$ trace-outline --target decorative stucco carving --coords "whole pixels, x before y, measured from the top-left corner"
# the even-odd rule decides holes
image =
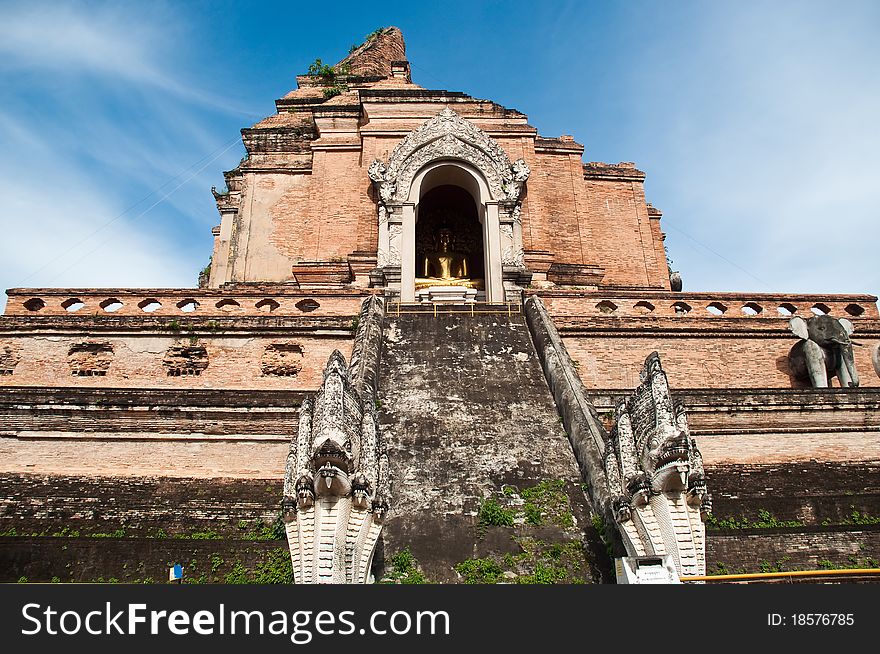
[[[389,224],[389,245],[386,257],[386,265],[393,266],[401,266],[401,260],[402,224]]]
[[[504,190],[508,200],[518,200],[524,184],[527,180],[530,174],[530,169],[523,159],[517,159],[511,166],[512,175],[505,180],[504,185]]]
[[[880,378],[880,345],[878,345],[873,348],[872,353],[872,364],[876,374]]]
[[[324,370],[323,383],[313,398],[307,398],[301,406],[298,434],[291,442],[285,473],[283,513],[296,583],[368,583],[373,555],[389,503],[389,484],[386,451],[380,435],[375,398],[383,306],[380,298],[370,297],[363,303],[350,370],[338,349],[332,353]]]
[[[470,163],[483,174],[495,199],[502,201],[517,201],[530,172],[528,165],[521,158],[513,163],[498,143],[484,132],[458,115],[453,110],[446,108],[405,137],[391,154],[387,165],[380,160],[374,160],[368,170],[369,177],[376,184],[381,201],[386,204],[405,201],[414,177],[426,164],[434,160],[455,159]]]
[[[705,528],[703,520],[711,505],[706,486],[702,458],[694,440],[690,438],[686,415],[682,406],[672,402],[666,375],[661,366],[658,353],[654,352],[646,360],[641,376],[641,383],[630,397],[619,402],[616,408],[616,424],[605,452],[604,464],[615,522],[629,556],[673,554],[680,575],[705,575]]]
[[[377,267],[399,266],[401,261],[400,242],[400,230],[386,222],[393,206],[398,206],[407,200],[415,176],[429,163],[442,160],[452,160],[468,163],[480,172],[488,185],[492,199],[498,201],[502,220],[506,214],[515,222],[519,222],[522,191],[530,173],[529,167],[522,158],[512,163],[498,143],[484,132],[449,108],[445,108],[438,114],[407,135],[392,152],[387,163],[377,159],[369,165],[368,174],[376,187],[379,199],[378,215],[380,236],[377,254]],[[522,244],[513,238],[510,251],[502,255],[506,259],[502,265],[523,267]],[[383,235],[388,229],[388,243],[386,247]]]
[[[522,250],[515,247],[514,233],[512,224],[501,224],[499,228],[501,239],[501,257],[503,266],[523,266]]]
[[[368,175],[372,181],[376,184],[381,201],[385,204],[389,203],[396,193],[397,187],[396,183],[392,180],[387,180],[387,168],[384,163],[377,159],[370,164],[368,171]]]
[[[515,223],[521,224],[522,220],[521,215],[521,204],[517,202],[514,206],[510,211],[511,220]]]

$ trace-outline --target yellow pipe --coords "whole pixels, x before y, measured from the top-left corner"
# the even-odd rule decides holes
[[[815,576],[819,577],[826,576],[876,575],[880,576],[880,569],[876,568],[870,568],[868,569],[850,569],[799,571],[762,573],[754,573],[719,575],[689,576],[684,576],[680,579],[685,582],[690,581],[712,581],[725,580],[729,581],[740,580],[781,578]]]

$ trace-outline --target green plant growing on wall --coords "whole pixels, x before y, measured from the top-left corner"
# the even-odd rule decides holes
[[[854,506],[850,506],[851,512],[846,516],[842,522],[842,524],[849,525],[873,525],[880,524],[880,517],[870,515],[869,513],[856,510]]]
[[[381,34],[388,28],[385,27],[381,27],[371,32],[365,36],[365,42],[368,42],[379,36]]]
[[[266,524],[260,517],[255,521],[251,530],[246,533],[244,537],[247,540],[259,541],[282,540],[286,540],[286,532],[284,523],[280,511],[274,520],[271,524]],[[239,521],[239,527],[241,530],[244,522],[246,530],[247,525],[246,521]]]
[[[480,507],[478,515],[479,524],[484,527],[491,526],[514,526],[515,516],[513,511],[500,505],[494,498],[488,498],[483,501]]]
[[[743,516],[739,518],[732,517],[719,519],[711,513],[707,514],[706,521],[707,526],[711,529],[737,530],[748,529],[759,529],[782,528],[803,527],[804,523],[799,520],[781,520],[772,515],[767,509],[760,509],[757,516],[757,520],[752,520],[747,517]]]
[[[324,99],[328,100],[335,96],[339,95],[348,90],[347,85],[341,84],[337,84],[332,86],[324,88],[322,92]]]
[[[561,479],[546,480],[532,487],[523,489],[520,494],[525,503],[523,508],[527,522],[537,526],[543,525],[546,519],[561,527],[566,528],[574,526],[574,518],[571,512],[568,497],[564,490],[565,481]]]
[[[495,584],[501,578],[503,571],[500,565],[492,559],[488,558],[480,558],[476,559],[468,559],[459,563],[454,566],[455,571],[462,576],[462,579],[465,584]]]
[[[293,584],[293,574],[292,565],[289,552],[287,548],[280,548],[269,551],[266,558],[255,566],[253,573],[253,578],[252,583],[259,584]]]
[[[323,61],[318,57],[309,67],[307,74],[312,77],[319,78],[324,86],[323,93],[324,99],[327,100],[348,90],[348,86],[345,79],[351,72],[350,64],[346,62],[335,67],[323,63]]]
[[[729,574],[726,564],[722,562],[716,562],[714,565],[714,569],[707,572],[710,575],[725,575]]]
[[[219,540],[223,538],[216,532],[212,530],[198,530],[186,533],[175,534],[172,538],[186,540]]]
[[[765,573],[783,572],[787,571],[787,564],[790,560],[791,557],[785,556],[775,562],[776,563],[763,560],[759,561],[759,568],[760,572]]]
[[[335,73],[333,66],[324,63],[320,58],[316,58],[310,65],[307,72],[308,76],[323,78],[328,81],[334,79]]]
[[[249,581],[246,569],[238,560],[232,567],[232,569],[225,575],[224,580],[226,584],[245,584]]]
[[[424,584],[429,583],[427,579],[418,566],[418,562],[407,547],[388,558],[392,568],[382,579],[380,583],[417,584]]]
[[[583,583],[585,576],[590,572],[583,543],[578,540],[550,543],[531,537],[513,538],[522,551],[518,554],[505,553],[500,559],[496,556],[468,559],[455,565],[454,568],[465,584],[494,584],[509,579],[510,583],[531,584]]]

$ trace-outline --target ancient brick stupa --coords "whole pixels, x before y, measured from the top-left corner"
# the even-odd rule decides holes
[[[880,318],[874,296],[686,292],[667,266],[660,211],[645,201],[643,172],[631,163],[583,163],[584,147],[570,136],[540,136],[523,113],[460,92],[428,89],[413,83],[400,30],[380,29],[334,67],[316,63],[277,104],[277,113],[241,131],[247,155],[214,193],[220,215],[210,268],[197,289],[12,289],[0,327],[0,451],[4,490],[0,580],[162,580],[168,560],[185,561],[185,581],[379,582],[614,582],[613,560],[663,560],[673,578],[782,566],[804,569],[866,565],[880,554],[878,532],[863,525],[880,515],[878,426]]]

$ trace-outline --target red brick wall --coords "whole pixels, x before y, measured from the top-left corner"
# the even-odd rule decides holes
[[[662,268],[657,264],[655,234],[649,222],[642,181],[621,180],[588,180],[583,181],[585,201],[581,209],[581,220],[589,223],[591,228],[590,255],[592,262],[597,263],[607,270],[601,284],[623,286],[645,286],[668,289],[668,277],[664,260]]]
[[[880,386],[871,358],[880,341],[880,325],[875,297],[864,295],[842,296],[747,294],[727,293],[615,292],[535,291],[542,298],[573,359],[586,386],[598,389],[633,389],[639,382],[639,373],[647,356],[653,351],[658,351],[673,388],[798,388],[806,385],[791,379],[787,359],[790,349],[798,340],[788,329],[789,317],[782,315],[776,308],[784,305],[796,309],[796,314],[807,318],[813,315],[811,307],[823,305],[831,316],[850,319],[855,328],[854,340],[862,345],[854,350],[861,385],[867,388]],[[709,312],[708,306],[722,307],[725,312],[717,316]],[[684,304],[691,308],[685,313],[676,313],[675,304]],[[760,313],[750,315],[743,312],[744,307],[758,308]]]
[[[786,328],[789,317],[779,312],[778,307],[786,305],[795,309],[797,315],[807,318],[813,315],[811,308],[821,304],[829,309],[828,314],[840,318],[850,319],[859,331],[860,321],[878,318],[877,297],[868,295],[818,295],[726,293],[691,293],[620,291],[580,291],[565,289],[526,291],[540,296],[558,327],[577,327],[582,320],[601,316],[610,325],[616,319],[636,318],[647,325],[659,320],[671,328],[693,327],[705,329],[722,328],[738,325],[750,325],[766,327],[775,321],[782,328]],[[722,315],[714,315],[706,308],[713,304],[724,308]],[[748,305],[759,308],[760,312],[755,315],[746,314],[742,309]],[[677,312],[676,304],[684,304],[691,308],[684,313]]]
[[[801,388],[806,385],[791,380],[787,360],[790,349],[798,341],[794,336],[762,337],[739,335],[704,337],[696,330],[688,334],[658,336],[647,333],[618,336],[562,336],[566,347],[578,367],[579,374],[587,388],[618,389],[632,389],[639,384],[639,373],[647,356],[654,351],[658,352],[672,388]],[[867,347],[855,348],[856,366],[862,387],[880,387],[880,379],[874,370],[870,358],[871,348],[880,343],[880,338],[862,339]]]
[[[7,293],[9,297],[4,316],[68,316],[73,317],[112,316],[167,317],[180,323],[186,321],[203,323],[212,319],[240,316],[353,316],[359,314],[361,301],[370,293],[358,291],[300,291],[277,285],[267,285],[263,287],[245,287],[218,289],[98,289],[91,288],[71,289],[10,289]],[[123,305],[115,311],[109,312],[100,306],[110,300],[118,300]],[[73,299],[81,301],[84,306],[73,313],[62,305]],[[186,312],[176,305],[194,299],[198,305],[195,311]],[[151,300],[157,300],[161,306],[147,313],[140,305]],[[26,304],[36,298],[45,305],[36,310],[29,309]],[[296,306],[304,300],[317,302],[317,308]]]
[[[254,215],[253,221],[270,220],[270,239],[281,252],[295,261],[326,261],[345,257],[353,251],[375,250],[378,232],[377,204],[370,198],[370,181],[365,171],[370,161],[362,165],[362,152],[350,151],[316,151],[313,156],[312,175],[293,175],[279,182],[284,188],[279,199],[267,208],[267,216]]]
[[[0,343],[11,346],[20,357],[12,375],[0,375],[0,386],[57,386],[111,388],[150,388],[261,389],[315,390],[321,385],[323,368],[334,349],[338,349],[348,358],[351,352],[353,336],[336,335],[323,337],[280,335],[232,335],[215,337],[160,334],[125,335],[92,333],[76,335],[67,334],[61,335],[3,336]],[[109,343],[113,349],[112,361],[105,376],[74,376],[68,364],[68,352],[72,344],[87,342]],[[207,349],[209,364],[199,376],[168,376],[162,360],[169,346],[203,345]],[[261,359],[267,346],[274,343],[295,343],[301,346],[303,353],[301,372],[295,376],[280,376],[262,375]]]
[[[171,435],[137,439],[114,440],[106,435],[91,435],[86,439],[71,433],[58,433],[54,439],[45,433],[38,439],[0,438],[0,471],[14,473],[34,473],[50,475],[106,475],[151,477],[156,476],[195,478],[223,477],[282,480],[290,440],[285,438],[242,440],[176,438]]]

